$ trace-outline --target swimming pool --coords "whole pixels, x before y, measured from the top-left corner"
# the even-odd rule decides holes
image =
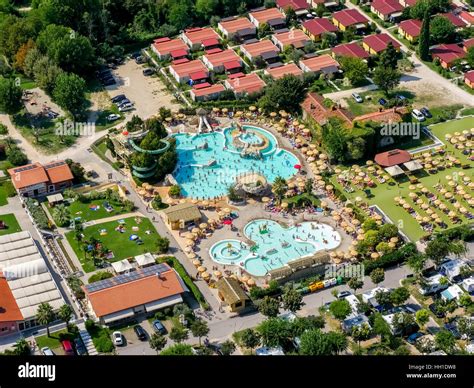
[[[178,163],[173,175],[180,186],[182,195],[188,197],[203,199],[210,199],[226,195],[229,187],[235,183],[237,177],[250,172],[261,173],[271,184],[279,175],[286,179],[293,176],[298,171],[293,167],[299,163],[298,158],[290,152],[278,148],[277,139],[269,132],[257,127],[243,125],[246,133],[238,136],[241,142],[250,146],[260,145],[262,139],[266,139],[261,149],[259,158],[241,156],[242,150],[235,147],[233,135],[235,128],[227,128],[220,132],[201,134],[175,134],[178,159]]]
[[[250,246],[240,240],[230,239],[219,241],[211,247],[209,252],[212,259],[216,262],[223,265],[238,265],[253,276],[264,276],[269,271],[284,266],[287,262],[316,253],[317,251],[336,248],[341,242],[341,235],[329,225],[313,222],[304,222],[291,227],[285,227],[275,221],[263,219],[259,219],[250,222],[245,226],[243,231],[246,238],[256,243]]]

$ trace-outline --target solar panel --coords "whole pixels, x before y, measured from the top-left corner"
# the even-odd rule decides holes
[[[65,162],[63,161],[59,162],[56,162],[50,163],[45,166],[45,168],[52,168],[61,166],[65,164]]]
[[[28,166],[19,167],[14,170],[16,172],[22,172],[32,170],[38,168],[38,166],[36,165],[26,165]]]
[[[110,288],[114,286],[125,284],[136,280],[148,277],[154,275],[158,275],[164,272],[168,271],[169,267],[165,264],[158,264],[152,266],[139,269],[135,271],[123,274],[107,279],[102,280],[85,286],[86,291],[90,293],[105,289]]]

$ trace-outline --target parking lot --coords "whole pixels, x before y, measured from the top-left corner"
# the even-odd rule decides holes
[[[134,60],[127,60],[124,64],[119,66],[113,73],[117,81],[116,85],[105,86],[111,97],[123,94],[134,104],[135,109],[127,113],[137,115],[144,119],[157,114],[160,107],[165,107],[175,111],[179,109],[180,105],[172,101],[173,97],[166,88],[157,76],[143,76],[143,70],[148,66],[136,64]]]
[[[116,352],[121,355],[156,355],[156,351],[150,348],[148,341],[140,341],[137,336],[133,329],[133,325],[130,327],[125,329],[119,330],[122,334],[124,338],[124,346],[116,346]],[[139,322],[139,323],[146,332],[149,338],[154,332],[149,322],[145,319]]]

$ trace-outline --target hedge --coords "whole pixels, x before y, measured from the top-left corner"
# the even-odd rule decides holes
[[[51,229],[48,217],[47,216],[40,204],[35,200],[28,198],[26,201],[26,206],[34,220],[37,224],[40,229],[50,230]]]
[[[251,288],[250,292],[250,296],[252,300],[256,300],[264,298],[266,296],[275,296],[281,294],[282,291],[281,288],[275,280],[273,280],[269,282],[269,287],[267,288],[255,287]]]
[[[435,237],[446,237],[449,241],[457,240],[461,240],[467,242],[474,240],[474,229],[472,224],[470,225],[463,225],[455,227],[436,233]]]
[[[410,243],[397,250],[393,252],[386,254],[375,260],[367,259],[362,262],[364,266],[365,275],[369,275],[374,269],[379,268],[387,268],[401,263],[405,261],[418,253],[415,243]]]

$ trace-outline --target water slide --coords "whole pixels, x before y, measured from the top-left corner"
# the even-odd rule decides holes
[[[165,139],[161,139],[160,142],[164,144],[164,147],[159,149],[153,150],[145,150],[138,146],[132,138],[129,138],[128,141],[132,148],[136,151],[140,153],[144,153],[154,155],[158,155],[163,153],[167,151],[170,147],[170,143]],[[152,166],[140,167],[132,165],[132,174],[137,177],[143,179],[149,178],[154,175],[157,164],[155,161]]]
[[[201,133],[203,128],[204,125],[210,133],[211,131],[212,133],[213,129],[209,123],[206,117],[204,116],[200,116],[199,118],[199,122],[198,133]]]

